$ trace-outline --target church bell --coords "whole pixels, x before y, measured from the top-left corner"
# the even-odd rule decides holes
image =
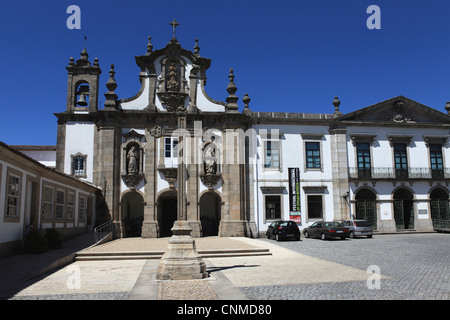
[[[87,106],[86,97],[85,98],[86,94],[85,93],[81,93],[80,96],[80,97],[77,102],[77,105],[82,106]]]
[[[80,86],[78,91],[77,94],[79,94],[79,98],[76,104],[83,107],[88,105],[87,101],[86,100],[86,96],[87,96],[89,91],[89,87],[87,86]]]

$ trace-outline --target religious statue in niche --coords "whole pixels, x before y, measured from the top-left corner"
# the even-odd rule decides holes
[[[214,142],[215,138],[213,137],[212,137],[210,142],[204,145],[203,151],[204,163],[204,173],[207,175],[216,175],[217,173],[217,154],[216,145]]]
[[[172,62],[167,71],[167,75],[166,77],[167,81],[167,85],[166,86],[168,91],[179,91],[180,87],[179,76],[178,70],[174,63],[173,64]]]
[[[138,174],[139,170],[139,149],[134,145],[132,145],[127,154],[127,174],[131,175]]]
[[[205,142],[202,146],[203,154],[203,169],[199,176],[201,180],[204,185],[211,189],[220,181],[221,177],[218,167],[219,146],[215,142],[215,137],[213,136],[210,141]]]

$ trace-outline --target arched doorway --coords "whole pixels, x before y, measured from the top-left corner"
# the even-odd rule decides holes
[[[413,196],[410,191],[402,188],[396,191],[393,196],[394,200],[394,217],[397,230],[398,229],[414,229],[414,214],[413,201]]]
[[[129,192],[123,196],[122,201],[122,215],[123,233],[124,237],[140,237],[141,235],[143,218],[144,216],[144,202],[142,196],[137,192]]]
[[[450,220],[449,207],[449,196],[448,192],[441,188],[435,188],[430,194],[430,203],[431,217],[434,225],[441,223],[442,220]]]
[[[376,201],[376,196],[371,190],[367,189],[361,189],[356,193],[355,198],[356,199],[355,206],[355,219],[359,219],[366,220],[371,223],[373,229],[377,231],[377,211],[376,204],[375,199]]]
[[[160,237],[170,237],[172,234],[171,230],[175,221],[177,220],[177,196],[175,191],[168,191],[161,194],[158,198],[158,220],[160,235]]]
[[[202,229],[202,236],[217,236],[218,232],[221,214],[221,200],[220,196],[213,192],[207,192],[201,196],[200,201],[200,218]]]

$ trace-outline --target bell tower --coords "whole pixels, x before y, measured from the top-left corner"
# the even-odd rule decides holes
[[[72,56],[70,59],[69,66],[65,68],[68,70],[67,108],[66,112],[73,113],[77,111],[94,111],[98,110],[98,97],[99,77],[101,73],[97,58],[94,59],[94,63],[92,66],[88,59],[88,54],[85,48],[82,50],[80,59],[75,62]]]

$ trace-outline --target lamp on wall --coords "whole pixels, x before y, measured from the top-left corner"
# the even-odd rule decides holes
[[[343,197],[347,202],[348,203],[349,192],[345,192],[347,193],[344,193]]]

